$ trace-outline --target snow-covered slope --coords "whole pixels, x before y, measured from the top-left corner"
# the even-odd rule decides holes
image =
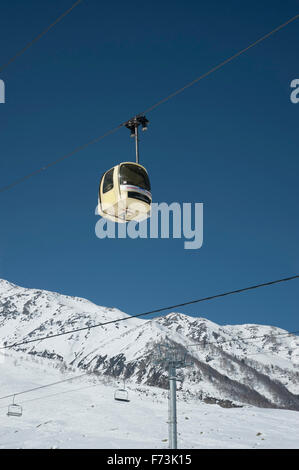
[[[63,364],[100,372],[112,377],[130,378],[133,383],[167,388],[167,373],[156,365],[154,360],[158,345],[166,339],[189,357],[194,363],[193,367],[179,371],[183,379],[181,386],[183,395],[195,397],[207,402],[216,402],[228,407],[232,404],[249,404],[264,407],[276,407],[299,410],[299,339],[276,327],[257,325],[233,325],[221,326],[203,318],[197,318],[176,313],[172,313],[151,321],[133,318],[104,326],[17,347],[14,348],[28,353],[58,360]],[[0,339],[3,343],[12,344],[16,342],[38,338],[57,333],[129,317],[130,316],[116,309],[101,307],[81,298],[64,296],[56,293],[39,290],[22,288],[0,279]]]
[[[0,448],[94,448],[117,449],[135,448],[168,449],[167,409],[167,392],[155,387],[140,385],[128,381],[130,403],[115,402],[113,398],[116,383],[104,377],[92,376],[42,389],[16,397],[18,403],[23,406],[23,417],[7,417],[6,412],[11,399],[0,400]],[[202,403],[195,399],[185,401],[183,392],[178,392],[178,448],[196,449],[255,448],[298,448],[299,413],[295,411],[257,408],[252,406],[226,409],[219,406]],[[30,356],[19,352],[9,352],[9,356],[0,365],[1,396],[22,391],[77,375],[69,371],[62,374],[56,368],[58,361]]]

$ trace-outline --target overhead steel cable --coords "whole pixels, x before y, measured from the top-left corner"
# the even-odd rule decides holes
[[[85,390],[90,388],[97,387],[101,385],[103,385],[103,383],[98,383],[96,384],[88,385],[83,387],[68,389],[70,390],[65,390],[48,395],[42,396],[37,397],[26,400],[19,401],[18,404],[22,404],[27,403],[34,401],[50,398],[60,395],[61,395],[73,392]],[[8,408],[6,404],[5,406],[1,406],[0,409]],[[3,398],[5,397],[0,397],[0,401],[2,398],[5,399]]]
[[[272,358],[276,356],[275,353],[272,352],[268,350],[264,351],[261,351],[253,353],[246,354],[245,356],[238,352],[228,353],[229,354],[232,356],[237,358],[238,359],[247,359],[247,357],[252,356],[265,355],[269,360],[269,356],[273,357]],[[289,348],[285,348],[281,351],[280,349],[279,354],[282,352],[286,352],[289,351]],[[282,358],[290,361],[291,361],[291,358]],[[255,362],[258,362],[256,359]],[[280,358],[280,356],[276,355]],[[298,334],[299,332],[299,331],[297,332]]]
[[[143,111],[141,114],[149,113],[150,112],[162,104],[163,104],[184,91],[210,75],[249,50],[268,38],[294,21],[299,18],[299,13],[284,23],[280,25],[274,29],[246,47],[231,56],[227,59],[221,62],[207,72],[196,78],[181,88],[175,91],[169,95]]]
[[[249,45],[212,68],[210,70],[196,78],[179,89],[152,105],[142,112],[129,119],[135,119],[133,118],[149,112],[186,90],[221,68],[258,44],[270,37],[274,34],[299,18],[299,14],[297,14],[271,31]],[[113,129],[81,146],[77,147],[76,149],[44,166],[28,174],[1,188],[0,187],[0,192],[6,191],[39,173],[72,156],[88,146],[101,140],[105,137],[115,132],[126,124],[124,122]]]
[[[220,346],[223,344],[232,342],[237,341],[246,342],[244,341],[260,339],[265,337],[269,338],[276,337],[295,335],[299,334],[299,330],[294,330],[296,331],[278,333],[276,334],[266,333],[262,335],[246,337],[244,338],[235,338],[237,339],[232,338],[223,340],[208,341],[204,340],[200,340],[196,343],[194,343],[186,345],[186,347],[197,347],[201,345],[202,342],[205,345],[212,345],[216,344]]]
[[[268,350],[242,354],[242,352],[234,351],[225,351],[221,346],[226,343],[237,342],[245,343],[248,347],[249,345],[246,341],[252,341],[263,338],[271,339],[273,338],[294,335],[298,339],[295,335],[299,335],[299,330],[295,330],[295,331],[279,333],[276,334],[266,333],[263,335],[254,336],[242,338],[233,338],[225,340],[219,341],[209,341],[201,340],[194,344],[183,345],[185,348],[198,347],[203,343],[204,347],[211,345],[217,345],[221,351],[229,355],[238,359],[246,359],[250,356],[257,356],[261,354],[265,355],[269,355],[275,356],[275,354]],[[289,347],[284,347],[284,351],[289,351]]]
[[[59,22],[73,10],[76,6],[80,4],[83,0],[77,0],[73,5],[62,14],[44,30],[34,38],[34,39],[29,42],[13,56],[4,64],[0,67],[0,72],[1,72],[13,62],[28,49],[35,43],[40,39],[49,31]]]
[[[90,375],[90,373],[86,373],[78,376],[73,377],[59,381],[32,388],[27,390],[15,393],[0,397],[0,400],[4,399],[9,398],[23,394],[50,387],[56,385],[74,380]]]
[[[14,393],[0,397],[0,401],[1,400],[24,394],[32,392],[37,390],[46,388],[63,383],[78,379],[87,376],[92,377],[92,373],[88,371],[88,373],[62,380],[25,390],[20,392]],[[186,345],[182,344],[183,347],[188,348],[186,347],[198,346],[203,341],[205,345],[216,344],[222,344],[226,342],[244,342],[250,340],[261,339],[259,338],[270,336],[266,332],[264,335],[260,335],[243,338],[233,338],[221,342],[217,341],[209,342],[203,340],[198,342],[197,344],[192,344]],[[58,392],[54,394],[43,397],[39,397],[28,400],[25,402],[33,401],[39,399],[50,397],[74,391],[81,390],[92,387],[102,385],[100,384],[93,384],[86,386],[82,387],[65,391]],[[299,333],[299,330],[295,330],[297,331],[279,333],[271,335],[271,338],[295,334]],[[255,355],[262,354],[260,351],[256,353],[246,354],[246,357],[250,355]],[[230,353],[230,355],[237,357],[238,353]],[[264,354],[270,354],[267,350]]]
[[[239,289],[218,294],[211,296],[182,303],[149,311],[138,314],[125,317],[89,326],[66,331],[64,332],[60,332],[42,337],[18,342],[0,347],[0,350],[24,345],[45,340],[86,330],[90,330],[94,328],[106,326],[110,324],[117,323],[135,318],[152,315],[166,311],[193,304],[212,300],[226,296],[244,292],[255,289],[280,283],[285,282],[299,278],[299,275],[295,275],[289,277],[263,283]]]
[[[10,184],[1,188],[0,189],[0,193],[8,190],[30,178],[40,173],[70,157],[82,150],[93,144],[114,133],[120,128],[124,126],[124,123],[123,123],[99,137],[88,142],[76,148],[72,151],[42,167],[16,180]]]

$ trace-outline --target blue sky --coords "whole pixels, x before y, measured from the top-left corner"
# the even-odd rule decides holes
[[[290,81],[299,77],[298,64],[299,20],[204,80],[149,114],[150,126],[141,143],[141,158],[150,175],[154,201],[159,202],[204,202],[204,243],[200,250],[183,250],[183,240],[99,240],[95,234],[98,183],[103,172],[119,162],[134,158],[132,142],[124,129],[27,181],[0,195],[1,218],[0,235],[0,276],[22,286],[46,289],[87,298],[101,305],[114,306],[132,314],[298,273],[299,250],[298,245],[298,128],[299,106],[290,102]],[[121,1],[107,2],[85,0],[37,43],[0,74],[6,85],[6,103],[0,105],[1,133],[0,147],[1,161],[0,186],[4,186],[95,138],[177,89],[298,13],[298,2],[292,1],[253,2],[154,1],[135,4]],[[298,280],[284,284],[181,309],[185,313],[203,316],[220,323],[258,323],[275,325],[291,330],[299,329],[298,310]],[[1,65],[73,3],[69,0],[36,1],[4,0],[1,5],[0,25]]]

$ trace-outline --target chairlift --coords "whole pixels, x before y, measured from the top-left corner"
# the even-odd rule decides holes
[[[124,402],[130,402],[129,397],[128,391],[126,390],[125,385],[125,381],[124,383],[124,388],[117,389],[114,394],[114,400]]]
[[[13,402],[8,408],[7,416],[21,417],[22,415],[23,409],[22,411],[22,406],[15,403],[15,395],[13,398]]]
[[[138,128],[140,124],[143,130],[147,129],[148,120],[143,116],[139,116],[127,122],[126,126],[131,132],[131,137],[135,137],[136,149],[136,162],[123,162],[115,166],[103,174],[100,182],[98,202],[98,214],[109,220],[120,223],[125,223],[133,220],[139,222],[150,216],[152,199],[150,181],[146,170],[143,166],[139,164],[139,149]]]

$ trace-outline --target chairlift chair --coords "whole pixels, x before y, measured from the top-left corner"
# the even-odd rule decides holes
[[[114,394],[114,398],[116,401],[129,402],[129,395],[127,390],[126,389],[125,385],[126,381],[124,380],[123,384],[123,388],[120,388],[116,390]]]
[[[22,406],[17,404],[14,402],[15,398],[16,397],[13,397],[13,402],[8,408],[7,416],[21,417],[23,412],[22,407]]]
[[[128,395],[128,391],[125,389],[119,389],[115,391],[114,395],[114,399],[117,401],[128,402],[130,401]]]

